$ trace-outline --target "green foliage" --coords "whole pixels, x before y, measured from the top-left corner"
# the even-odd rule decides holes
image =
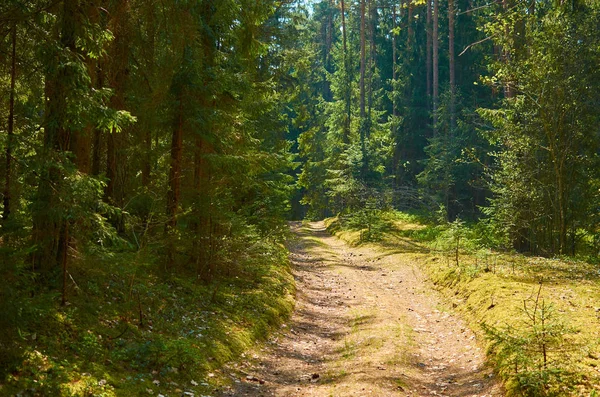
[[[153,387],[153,376],[186,383],[236,356],[274,328],[291,310],[293,281],[287,269],[286,249],[282,245],[288,233],[286,224],[293,187],[294,158],[288,138],[293,123],[302,124],[291,104],[303,102],[292,79],[302,79],[312,68],[291,72],[304,46],[293,41],[307,15],[298,5],[243,1],[153,3],[141,1],[107,2],[69,0],[46,4],[16,0],[0,4],[0,18],[11,33],[16,31],[16,73],[11,73],[13,35],[0,34],[0,52],[7,55],[0,62],[0,92],[15,94],[12,138],[6,139],[5,122],[0,126],[2,155],[13,161],[10,173],[1,162],[3,208],[11,215],[0,224],[0,275],[9,282],[0,290],[0,394],[49,395],[137,395]],[[9,120],[8,101],[1,101],[1,120]]]
[[[503,229],[515,248],[537,254],[575,253],[577,230],[594,230],[596,221],[590,208],[597,205],[596,148],[598,144],[594,131],[597,124],[598,103],[593,97],[600,79],[597,73],[598,53],[598,37],[589,30],[598,20],[598,11],[581,3],[572,7],[542,3],[535,14],[519,13],[525,6],[524,2],[516,2],[515,8],[507,12],[504,19],[487,22],[486,28],[510,56],[503,62],[492,62],[494,73],[488,83],[509,85],[512,95],[503,101],[499,109],[480,109],[480,114],[494,127],[484,134],[497,149],[493,152],[497,166],[491,172],[491,188],[494,194],[487,212],[498,228]],[[564,56],[573,52],[580,54],[576,58]],[[516,34],[513,29],[521,29],[522,33]]]
[[[106,250],[103,258],[92,263],[75,263],[71,267],[70,305],[63,308],[57,307],[58,295],[50,290],[39,291],[34,295],[16,288],[0,302],[0,309],[6,314],[0,323],[2,370],[3,394],[27,393],[62,396],[85,393],[107,396],[144,393],[147,388],[158,388],[152,381],[159,380],[158,392],[165,394],[175,392],[169,382],[188,383],[190,378],[211,383],[219,380],[207,378],[207,373],[239,355],[259,340],[264,338],[290,314],[293,307],[293,279],[287,266],[286,251],[280,244],[263,242],[238,253],[238,269],[230,275],[221,277],[210,285],[204,285],[192,277],[165,276],[155,264],[150,248],[134,253],[114,253]],[[25,271],[16,281],[26,283],[30,272]],[[210,386],[199,386],[197,392],[207,392]]]
[[[428,158],[425,162],[425,166],[422,172],[417,175],[418,184],[427,191],[439,205],[443,205],[446,210],[446,220],[451,220],[461,216],[471,220],[475,219],[480,215],[475,206],[483,204],[477,192],[484,190],[483,174],[489,145],[477,132],[474,126],[477,118],[470,109],[461,107],[462,97],[453,96],[447,89],[442,96],[440,105],[437,113],[438,119],[437,131],[436,135],[429,139],[429,144],[425,149]],[[460,105],[452,105],[452,100]]]
[[[391,229],[392,225],[392,220],[391,215],[386,208],[382,206],[380,202],[374,198],[368,198],[364,207],[355,212],[343,216],[339,218],[340,226],[345,229],[360,231],[360,237],[359,242],[371,242],[378,241],[383,237],[383,233]]]

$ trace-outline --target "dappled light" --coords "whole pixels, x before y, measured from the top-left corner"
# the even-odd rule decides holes
[[[598,397],[600,379],[600,0],[1,0],[0,9],[0,279],[0,396],[32,397],[149,396],[159,397],[280,396]]]

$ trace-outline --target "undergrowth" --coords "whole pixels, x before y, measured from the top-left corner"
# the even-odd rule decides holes
[[[235,269],[207,284],[201,282],[192,274],[171,274],[164,271],[150,250],[106,252],[101,255],[82,255],[73,259],[69,271],[69,304],[61,308],[59,292],[51,286],[41,287],[25,263],[12,263],[5,261],[1,269],[7,285],[0,290],[0,396],[95,396],[178,395],[188,392],[202,395],[212,393],[224,380],[218,368],[252,346],[253,342],[264,337],[291,313],[293,306],[293,279],[290,274],[285,248],[275,243],[265,243],[260,246],[251,247]]]
[[[369,242],[392,253],[402,253],[409,256],[425,270],[431,280],[483,341],[487,343],[490,360],[504,381],[508,396],[594,396],[600,388],[600,273],[595,262],[568,257],[546,258],[522,255],[507,250],[501,234],[494,231],[492,225],[484,223],[470,224],[457,220],[451,223],[412,214],[388,212],[372,223],[384,225],[381,234]],[[340,218],[327,219],[328,230],[352,244],[367,243],[361,236],[364,227]]]

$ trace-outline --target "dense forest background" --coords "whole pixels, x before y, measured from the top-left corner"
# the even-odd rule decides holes
[[[510,0],[490,2],[464,1],[365,1],[340,3],[323,1],[316,4],[307,34],[312,47],[310,69],[305,72],[302,101],[294,106],[299,148],[303,164],[298,183],[303,190],[302,202],[308,206],[307,216],[316,218],[370,206],[439,211],[444,219],[480,220],[487,233],[497,236],[496,244],[542,255],[575,253],[583,238],[596,235],[598,196],[598,43],[598,2]]]
[[[8,368],[23,354],[13,342],[37,326],[22,322],[37,315],[33,308],[62,303],[106,284],[78,285],[93,272],[104,272],[97,280],[125,271],[194,280],[205,286],[252,270],[255,263],[281,261],[288,219],[318,218],[373,209],[395,209],[425,212],[442,221],[469,220],[497,247],[542,255],[597,253],[600,194],[600,3],[591,0],[323,0],[314,2],[265,0],[174,1],[106,0],[11,0],[0,3],[0,108],[2,199],[0,237],[3,315],[0,325],[0,367]],[[143,324],[140,290],[134,280],[115,275],[114,285],[122,285],[129,310]]]

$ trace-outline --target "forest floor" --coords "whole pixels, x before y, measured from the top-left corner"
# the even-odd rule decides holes
[[[502,396],[503,392],[499,380],[485,361],[485,355],[473,332],[449,309],[420,269],[413,253],[424,250],[417,244],[405,246],[401,250],[385,249],[373,246],[351,247],[342,240],[327,233],[324,222],[304,223],[291,224],[296,238],[290,245],[291,255],[298,293],[295,313],[287,324],[265,344],[246,354],[243,361],[232,364],[224,370],[233,380],[232,386],[224,389],[222,396],[475,396]]]

